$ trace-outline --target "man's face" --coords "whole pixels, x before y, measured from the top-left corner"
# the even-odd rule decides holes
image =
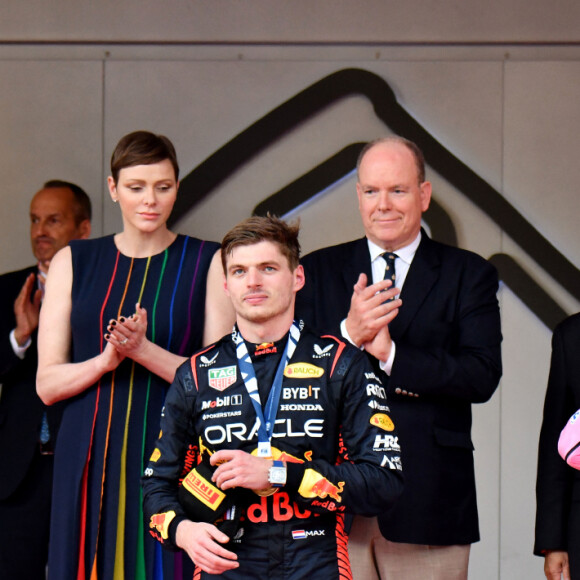
[[[290,268],[287,260],[275,242],[263,241],[255,244],[235,247],[231,254],[227,256],[224,287],[233,304],[238,320],[246,320],[253,323],[263,323],[289,316],[292,320],[294,309],[295,294],[304,284],[304,275],[302,266],[298,266],[293,272]]]
[[[30,230],[32,249],[34,255],[41,265],[47,266],[50,261],[57,251],[68,244],[71,239],[88,237],[90,233],[90,225],[87,219],[77,226],[74,213],[74,194],[67,188],[50,188],[41,190],[33,197],[30,208]]]
[[[394,251],[411,243],[420,231],[422,213],[427,210],[431,196],[431,184],[427,182],[419,183],[417,168],[413,154],[405,145],[395,142],[379,143],[369,150],[363,158],[359,168],[359,180],[357,184],[357,193],[359,201],[359,208],[367,237],[377,245],[388,251]]]

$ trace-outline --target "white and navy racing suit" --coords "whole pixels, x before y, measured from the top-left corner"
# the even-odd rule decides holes
[[[391,416],[385,391],[364,353],[333,336],[318,336],[304,329],[291,359],[285,369],[279,406],[272,441],[272,457],[287,462],[287,484],[270,497],[255,496],[243,514],[238,532],[224,547],[238,554],[239,568],[224,573],[220,578],[270,578],[294,580],[314,577],[329,580],[351,577],[344,526],[344,512],[371,516],[387,510],[402,492],[402,472],[396,422]],[[143,478],[145,516],[152,534],[166,546],[175,547],[175,527],[187,517],[178,500],[177,485],[196,461],[200,450],[239,449],[250,453],[257,448],[257,416],[239,372],[233,335],[227,337],[199,352],[179,368],[167,396],[161,422],[161,433]],[[263,402],[273,376],[285,344],[285,340],[278,342],[247,346],[254,363]],[[206,573],[201,578],[213,578]]]

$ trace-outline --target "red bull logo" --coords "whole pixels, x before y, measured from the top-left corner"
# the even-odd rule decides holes
[[[344,482],[339,482],[338,487],[325,478],[321,478],[318,482],[315,483],[312,489],[315,494],[322,499],[326,498],[327,496],[332,498],[339,503],[341,500],[340,493],[342,493],[344,486]]]
[[[345,506],[341,506],[337,505],[338,504],[331,500],[321,501],[316,499],[311,502],[311,506],[318,506],[330,512],[345,512]]]
[[[150,528],[154,528],[161,536],[162,540],[167,540],[169,536],[168,535],[168,529],[171,522],[174,518],[176,514],[173,510],[165,513],[156,514],[152,515],[150,519]]]
[[[279,492],[267,497],[262,497],[258,503],[254,503],[249,506],[246,511],[246,516],[251,523],[267,523],[271,519],[278,522],[287,521],[294,519],[308,519],[313,514],[308,510],[301,508],[296,502],[292,502],[286,492]]]
[[[277,352],[277,348],[273,342],[265,342],[256,346],[255,352],[255,356],[258,356],[266,354],[275,353]]]
[[[342,499],[340,494],[343,492],[345,482],[338,482],[338,484],[333,483],[316,471],[312,469],[306,469],[300,486],[298,490],[299,494],[306,498],[312,498],[317,497],[322,499],[329,497],[340,503]]]

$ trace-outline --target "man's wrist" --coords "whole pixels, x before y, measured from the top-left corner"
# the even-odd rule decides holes
[[[362,349],[362,347],[353,340],[348,331],[346,323],[348,319],[343,319],[340,325],[340,330],[343,337],[344,338],[350,343],[354,346]]]
[[[267,497],[277,492],[285,485],[287,476],[286,465],[283,461],[268,459],[268,466],[266,474],[267,486],[261,489],[253,490],[256,494],[262,497]]]
[[[194,523],[196,523],[182,515],[177,515],[172,518],[168,526],[168,537],[171,543],[176,546],[183,549],[183,538],[182,534],[185,534],[187,537],[187,527]]]
[[[15,355],[22,359],[23,359],[25,354],[27,350],[31,344],[31,334],[25,339],[20,333],[19,335],[17,327],[9,335],[11,345]]]
[[[383,360],[379,361],[379,365],[382,371],[386,373],[389,377],[391,374],[393,365],[396,351],[395,341],[392,341],[390,350],[389,355],[383,362]]]

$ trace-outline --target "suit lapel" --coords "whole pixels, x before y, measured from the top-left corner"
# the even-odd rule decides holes
[[[367,274],[368,283],[372,285],[372,273],[368,243],[366,238],[362,238],[354,243],[351,248],[351,252],[350,256],[345,253],[342,268],[342,275],[348,294],[350,300],[353,290],[353,286],[358,279],[361,272]]]
[[[419,309],[428,296],[439,277],[440,271],[440,260],[431,241],[423,231],[422,239],[409,269],[401,295],[403,303],[396,318],[389,325],[390,334],[395,340],[403,335]]]

